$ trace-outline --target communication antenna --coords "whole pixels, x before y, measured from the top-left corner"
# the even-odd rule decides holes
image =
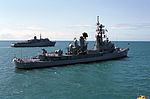
[[[101,24],[99,22],[99,16],[97,16],[97,25]]]
[[[41,38],[41,33],[40,35],[40,40]]]

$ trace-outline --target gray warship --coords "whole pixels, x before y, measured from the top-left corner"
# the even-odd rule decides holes
[[[34,39],[28,40],[24,42],[13,43],[12,42],[11,47],[42,47],[55,46],[55,43],[57,42],[53,42],[51,41],[47,38],[43,39],[43,37],[42,39],[40,34],[40,39],[37,39],[36,35],[35,37],[34,35]]]
[[[107,31],[104,27],[99,21],[99,15],[97,18],[97,28],[96,32],[97,32],[96,36],[96,40],[93,49],[87,49],[88,44],[86,40],[86,39],[88,36],[89,35],[85,32],[80,36],[79,41],[75,38],[74,40],[74,44],[70,43],[69,46],[68,48],[67,46],[67,53],[64,53],[63,55],[63,51],[61,49],[57,50],[54,52],[48,53],[45,49],[41,49],[44,51],[42,53],[33,58],[20,58],[14,57],[13,62],[14,60],[15,66],[16,68],[23,69],[43,68],[47,67],[60,66],[81,63],[86,63],[100,61],[108,60],[112,59],[116,59],[126,57],[129,50],[129,46],[125,48],[123,48],[115,47],[113,43],[105,36],[105,32],[107,32]],[[80,44],[77,43],[80,42]]]

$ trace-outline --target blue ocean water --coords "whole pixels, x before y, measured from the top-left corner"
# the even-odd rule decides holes
[[[150,42],[114,42],[116,46],[122,47],[126,47],[128,43],[130,43],[130,50],[127,58],[120,59],[118,60],[114,60],[99,62],[84,64],[80,64],[72,65],[61,67],[46,68],[42,69],[24,70],[15,69],[12,60],[14,56],[30,58],[31,56],[35,56],[42,48],[11,48],[10,45],[13,41],[0,41],[0,99],[136,99],[137,95],[141,94],[146,96],[150,96]],[[55,47],[44,47],[49,52],[53,51],[56,49],[61,49],[66,50],[67,44],[68,46],[69,41],[58,41]],[[92,49],[94,42],[90,41],[88,47]]]

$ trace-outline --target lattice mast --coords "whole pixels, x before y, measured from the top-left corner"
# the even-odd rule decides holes
[[[105,30],[102,28],[106,27],[104,26],[101,24],[100,24],[99,20],[99,16],[97,16],[97,28],[96,32],[97,30],[97,34],[100,38],[100,45],[102,45],[103,39],[103,35],[105,34]]]

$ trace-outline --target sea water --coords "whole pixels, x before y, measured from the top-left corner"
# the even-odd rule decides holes
[[[13,41],[0,41],[0,99],[136,99],[137,95],[141,94],[146,96],[150,96],[150,42],[114,42],[116,46],[123,47],[127,47],[128,43],[130,43],[130,49],[128,55],[128,57],[116,60],[111,60],[107,61],[84,64],[68,65],[69,66],[58,67],[46,68],[42,69],[24,70],[16,69],[12,61],[14,56],[22,58],[29,58],[37,55],[37,53],[41,52],[42,47],[28,48],[11,48],[10,45]],[[43,47],[49,52],[53,52],[57,49],[61,49],[66,50],[66,48],[70,42],[68,41],[57,41],[55,47]],[[95,42],[90,41],[88,47],[88,48],[92,48]]]

